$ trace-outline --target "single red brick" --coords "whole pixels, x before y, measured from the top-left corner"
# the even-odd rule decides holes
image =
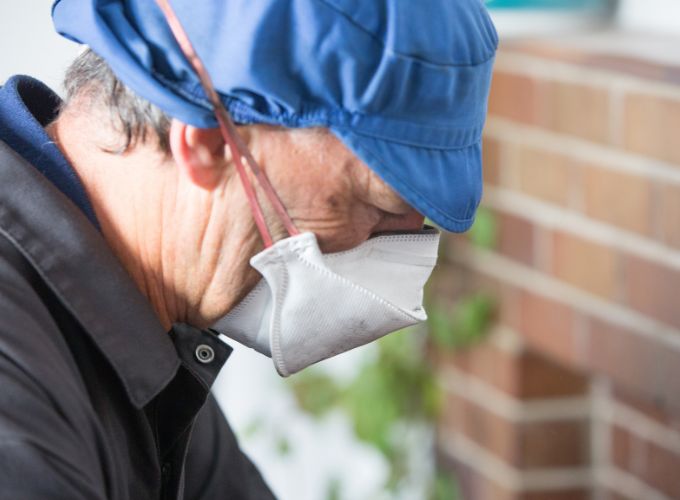
[[[467,349],[457,351],[452,358],[453,364],[460,370],[470,375],[477,377],[507,395],[518,396],[521,390],[521,382],[520,377],[521,363],[518,355],[498,348],[490,342],[484,342]]]
[[[581,373],[569,369],[535,352],[526,351],[521,358],[521,383],[520,396],[524,399],[553,398],[587,395],[589,388],[589,379]]]
[[[601,143],[609,143],[610,133],[610,107],[609,92],[605,89],[584,84],[578,84],[556,81],[552,81],[546,84],[546,89],[542,96],[540,105],[544,108],[541,113],[544,118],[543,125],[552,130]]]
[[[666,358],[665,347],[650,339],[613,324],[592,318],[589,322],[589,358],[588,363],[591,370],[606,375],[617,383],[631,390],[651,395],[651,391],[656,391],[659,383],[659,363],[665,363]],[[680,361],[680,357],[676,357],[676,361]]]
[[[498,244],[497,251],[504,255],[529,266],[532,266],[534,261],[534,225],[527,220],[507,213],[496,212],[496,218],[498,225]]]
[[[521,467],[525,469],[551,467],[577,467],[586,466],[589,462],[590,447],[589,438],[589,423],[587,418],[567,421],[557,421],[525,422],[518,426],[520,435],[519,442],[521,461]]]
[[[483,150],[482,154],[483,162],[483,175],[485,183],[491,185],[498,185],[500,182],[500,169],[501,167],[500,152],[501,147],[497,139],[488,137],[485,136],[482,143]]]
[[[657,383],[654,391],[646,391],[645,394],[649,394],[658,404],[666,408],[668,412],[674,414],[676,417],[672,424],[680,429],[680,423],[677,418],[680,413],[680,392],[676,384],[668,381],[680,381],[680,354],[677,349],[667,346],[663,346],[663,355],[660,354],[657,359],[656,364],[659,374]]]
[[[575,313],[567,306],[524,290],[520,297],[520,332],[531,347],[554,358],[570,366],[578,366],[582,361],[582,355],[579,340],[574,328],[575,324]]]
[[[667,495],[671,498],[680,498],[680,455],[674,453],[667,449],[650,442],[646,442],[646,459],[643,464],[644,471],[641,476],[644,481],[651,486]]]
[[[668,245],[676,248],[680,248],[680,186],[673,184],[665,184],[660,186],[659,211],[658,216],[661,220],[662,240]]]
[[[493,76],[489,100],[489,114],[524,123],[537,123],[539,119],[539,104],[541,83],[531,77],[502,71],[496,71]]]
[[[615,425],[610,427],[610,459],[613,465],[622,470],[628,472],[632,472],[632,450],[631,435],[623,429]]]
[[[514,424],[500,416],[487,410],[473,402],[455,394],[448,394],[443,414],[443,425],[449,430],[454,429],[479,445],[508,464],[518,464],[521,458],[517,443],[517,432]]]
[[[566,282],[591,293],[610,299],[616,298],[618,294],[618,255],[612,248],[584,239],[572,234],[558,231],[553,234],[552,274]]]
[[[625,229],[646,235],[652,235],[652,211],[653,185],[646,177],[627,174],[593,166],[584,168],[583,187],[586,214],[594,218],[607,222]]]
[[[678,130],[680,130],[680,100],[667,98],[651,94],[634,93],[626,96],[624,103],[624,145],[630,151],[673,163],[680,164],[680,145],[678,141]]]
[[[680,284],[680,271],[630,254],[625,260],[625,268],[627,299],[629,305],[640,312],[674,327],[680,327],[680,308],[678,304],[678,292]]]
[[[518,146],[514,151],[514,160],[517,171],[515,176],[515,182],[509,186],[515,188],[533,197],[566,207],[570,200],[570,191],[572,187],[574,175],[577,168],[575,163],[563,155],[527,146]]]

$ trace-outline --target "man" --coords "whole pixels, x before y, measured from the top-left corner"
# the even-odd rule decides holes
[[[66,103],[33,78],[14,77],[0,89],[0,461],[0,497],[11,499],[271,498],[272,494],[239,447],[208,390],[232,350],[218,338],[217,329],[270,355],[283,376],[354,345],[393,330],[404,312],[398,292],[392,301],[347,280],[337,266],[370,245],[371,251],[345,267],[349,274],[373,262],[356,280],[375,279],[388,296],[414,273],[421,282],[431,259],[407,245],[383,249],[376,233],[399,233],[391,243],[420,241],[424,215],[451,232],[469,228],[480,196],[480,138],[497,36],[479,0],[377,3],[351,0],[298,0],[173,2],[177,16],[212,78],[221,103],[214,108],[161,9],[152,1],[56,0],[52,11],[57,31],[90,47],[71,65],[66,78]],[[312,308],[326,300],[326,281],[336,280],[330,308],[286,317],[285,303],[303,298]],[[237,315],[260,300],[266,318],[257,318],[253,332]],[[239,124],[237,133],[216,126],[215,112],[223,104]],[[327,321],[324,329],[300,329],[334,317],[358,292],[358,303],[339,317],[357,322]],[[306,273],[285,262],[283,249],[315,268]],[[267,267],[268,259],[285,271],[282,285]],[[395,263],[406,271],[388,276],[375,270]],[[304,289],[314,272],[316,285]],[[307,262],[301,253],[317,251]]]

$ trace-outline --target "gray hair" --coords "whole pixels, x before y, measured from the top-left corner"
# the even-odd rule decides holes
[[[67,70],[64,81],[66,96],[64,107],[68,107],[70,103],[85,98],[88,104],[108,113],[114,130],[121,134],[121,144],[108,151],[120,154],[124,153],[137,143],[146,143],[149,139],[155,140],[159,149],[165,153],[169,153],[169,138],[170,118],[158,107],[137,95],[122,82],[117,77],[104,59],[88,48],[76,58]]]

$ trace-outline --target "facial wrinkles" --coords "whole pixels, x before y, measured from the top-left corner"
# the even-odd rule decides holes
[[[366,240],[380,220],[381,210],[357,196],[357,171],[370,171],[336,137],[326,130],[314,129],[276,131],[262,139],[266,144],[260,142],[254,146],[267,153],[259,155],[274,186],[300,230],[314,232],[317,236],[322,251],[329,252],[349,249]]]
[[[249,266],[249,258],[261,250],[262,245],[238,179],[235,175],[225,181],[224,186],[209,195],[201,190],[209,199],[209,206],[202,207],[210,212],[198,235],[196,228],[192,229],[197,235],[193,243],[194,273],[188,278],[196,281],[192,295],[192,324],[205,327],[213,319],[223,313],[224,308],[230,308],[241,299],[258,280],[258,274]],[[187,231],[191,234],[192,228],[187,225]]]

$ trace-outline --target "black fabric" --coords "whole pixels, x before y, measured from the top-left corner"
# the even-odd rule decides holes
[[[210,387],[232,350],[210,330],[200,330],[187,325],[174,325],[169,335],[161,328],[148,304],[86,216],[34,168],[0,141],[0,497],[14,500],[31,499],[143,500],[156,499],[266,499],[274,497],[248,458],[240,451],[233,434],[210,393]],[[206,364],[197,357],[198,346],[211,348],[215,358]]]

